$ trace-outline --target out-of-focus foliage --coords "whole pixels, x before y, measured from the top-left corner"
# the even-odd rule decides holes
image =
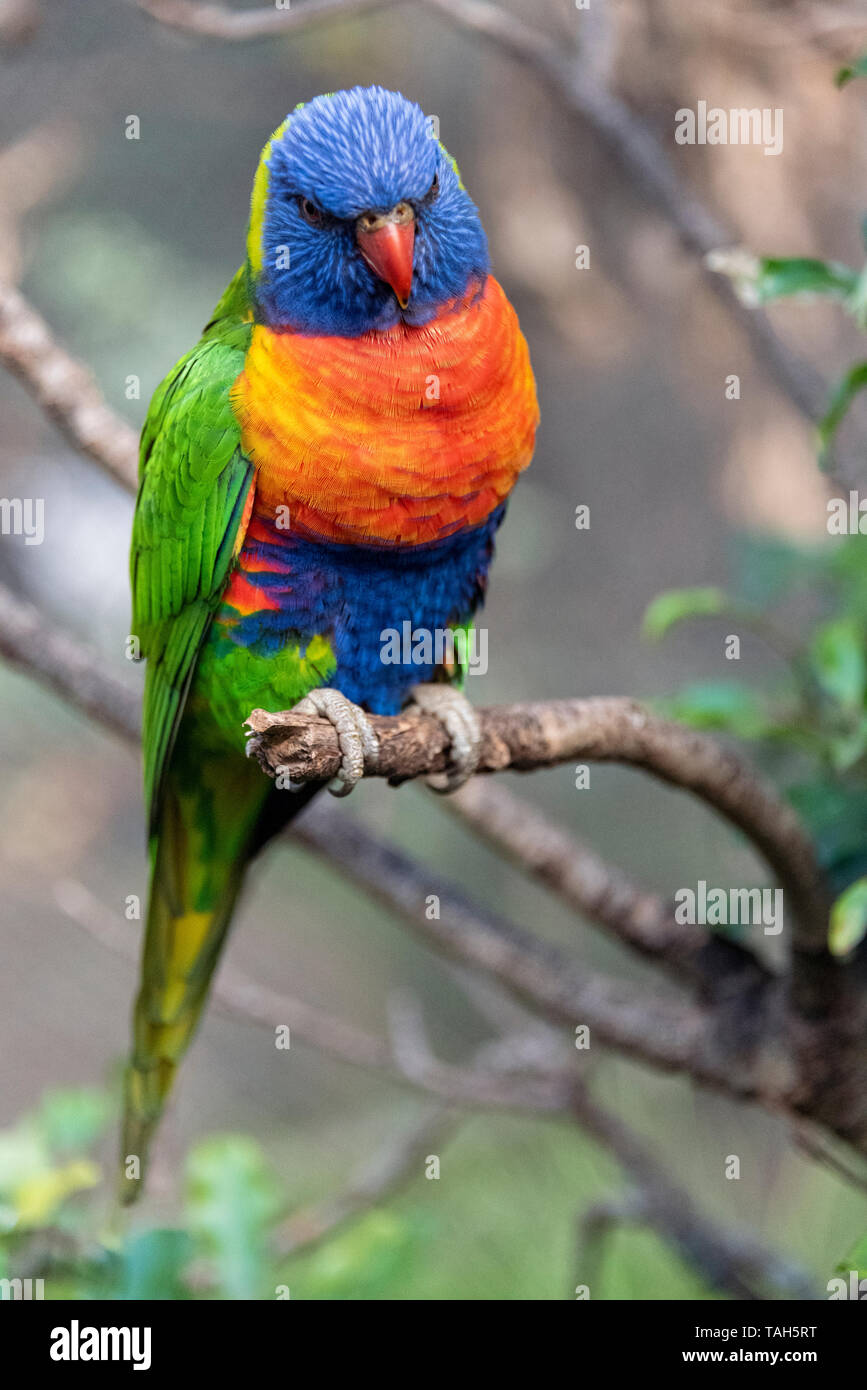
[[[105,1123],[106,1106],[103,1098],[97,1091],[83,1090],[47,1093],[38,1110],[12,1129],[0,1134],[0,1231],[4,1234],[30,1230],[47,1224],[56,1218],[71,1196],[97,1186],[101,1176],[99,1167],[87,1154]]]
[[[782,657],[783,675],[762,688],[735,681],[690,685],[662,703],[668,714],[690,725],[792,750],[806,765],[806,775],[790,786],[788,793],[814,836],[821,862],[840,893],[832,914],[829,943],[836,955],[850,954],[867,931],[867,517],[860,512],[857,496],[829,502],[828,543],[806,548],[778,538],[741,537],[737,588],[730,595],[715,587],[662,593],[650,604],[645,617],[644,634],[657,640],[686,618],[728,618],[734,632],[753,631]],[[835,299],[867,330],[867,272],[813,259],[748,259],[740,255],[717,267],[731,273],[744,297],[758,304],[776,298],[819,294]],[[867,361],[854,366],[836,386],[818,432],[819,463],[827,467],[835,437],[854,398],[867,384]],[[813,619],[795,630],[776,619],[775,608],[799,592],[815,607]]]
[[[867,264],[858,271],[841,263],[811,258],[758,258],[737,251],[720,253],[709,260],[713,268],[730,276],[741,298],[748,304],[759,305],[786,298],[805,299],[824,297],[838,302],[862,330],[867,331]],[[818,427],[819,465],[827,470],[832,461],[832,449],[836,435],[855,397],[867,387],[867,362],[858,362],[846,373],[833,390],[827,410]],[[867,218],[862,224],[862,233],[867,243]]]
[[[102,1136],[112,1139],[117,1120],[115,1101],[108,1093],[78,1089],[48,1094],[36,1111],[0,1135],[0,1279],[43,1279],[45,1299],[179,1300],[202,1299],[324,1299],[451,1298],[466,1272],[463,1257],[432,1208],[411,1195],[368,1208],[291,1257],[280,1255],[280,1231],[289,1206],[289,1195],[257,1142],[241,1135],[211,1136],[193,1146],[186,1159],[183,1222],[173,1226],[135,1225],[142,1215],[136,1212],[125,1230],[110,1198],[110,1173],[102,1172],[92,1154]],[[549,1280],[549,1296],[569,1297],[575,1251],[568,1222],[561,1251],[549,1238],[557,1224],[549,1187],[512,1216],[525,1253],[518,1272],[499,1258],[496,1247],[478,1253],[478,1298],[533,1299]],[[594,1296],[631,1298],[651,1295],[696,1298],[712,1296],[655,1236],[642,1232],[615,1236],[594,1281]],[[473,1151],[458,1166],[468,1205],[463,1220],[468,1223],[471,1212],[492,1230],[503,1215],[514,1175],[508,1162],[490,1167],[490,1158]],[[594,1174],[585,1149],[572,1134],[563,1137],[562,1160],[582,1183]],[[530,1233],[548,1227],[544,1244],[533,1247]],[[488,1205],[472,1196],[482,1182]]]
[[[842,88],[855,78],[867,76],[867,55],[864,55],[853,64],[841,67],[837,72],[835,76],[836,85],[840,88]]]
[[[788,788],[789,796],[813,833],[822,863],[839,890],[867,871],[867,536],[853,535],[835,539],[819,549],[790,546],[784,563],[778,538],[766,548],[761,538],[744,537],[740,544],[750,558],[742,577],[757,577],[766,597],[749,603],[742,592],[724,596],[715,613],[730,620],[732,633],[754,632],[782,657],[783,673],[760,688],[736,680],[691,684],[659,703],[668,715],[694,727],[767,743],[772,750],[794,752],[804,774]],[[805,627],[794,632],[776,620],[773,595],[788,602],[799,589],[808,598],[818,601],[818,615]],[[832,938],[836,949],[850,951],[861,935],[853,935],[854,897],[839,905]],[[677,594],[665,594],[651,604],[649,629],[653,632],[661,604],[672,614],[677,609]],[[684,602],[676,620],[707,615]]]

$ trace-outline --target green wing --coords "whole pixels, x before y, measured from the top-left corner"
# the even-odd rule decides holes
[[[242,537],[239,533],[253,480],[253,467],[240,448],[240,434],[228,393],[242,368],[251,330],[242,271],[237,272],[198,345],[177,364],[153,397],[141,440],[139,489],[133,527],[131,566],[133,601],[133,632],[148,663],[145,686],[143,736],[146,799],[153,830],[160,805],[161,788],[200,649],[226,583]]]

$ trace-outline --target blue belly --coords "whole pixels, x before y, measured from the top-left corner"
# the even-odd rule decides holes
[[[264,609],[246,616],[232,615],[231,640],[264,656],[276,655],[287,643],[307,644],[315,635],[328,637],[338,667],[332,681],[349,699],[379,714],[397,714],[412,685],[431,678],[437,662],[416,659],[382,660],[388,632],[425,631],[434,634],[468,621],[481,604],[494,548],[494,535],[505,513],[505,503],[480,526],[434,544],[390,549],[321,542],[273,530],[274,542],[255,541],[245,546],[240,559],[248,581],[280,605],[278,609]],[[251,561],[265,569],[249,569]],[[387,656],[395,656],[393,642]]]

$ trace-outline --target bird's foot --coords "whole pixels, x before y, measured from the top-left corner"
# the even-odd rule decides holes
[[[440,793],[448,793],[458,789],[475,773],[479,762],[481,747],[481,726],[478,714],[463,693],[448,684],[440,683],[415,685],[410,693],[412,701],[422,711],[437,718],[446,730],[450,741],[450,764],[445,772],[430,774],[426,780],[431,788]]]
[[[360,707],[349,700],[338,690],[326,687],[313,690],[294,706],[295,710],[304,714],[317,714],[331,723],[337,734],[341,755],[341,766],[336,776],[328,785],[328,789],[334,796],[347,796],[367,770],[375,770],[379,755],[379,742],[367,715]]]

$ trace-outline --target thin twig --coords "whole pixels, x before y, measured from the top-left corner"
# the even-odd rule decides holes
[[[813,1127],[806,1122],[795,1123],[792,1129],[792,1135],[795,1145],[812,1159],[827,1168],[843,1181],[863,1194],[867,1195],[867,1169],[859,1171],[840,1156],[821,1133],[814,1131]]]
[[[271,1029],[288,1027],[292,1037],[336,1059],[360,1067],[394,1071],[391,1050],[387,1042],[299,1000],[252,981],[238,970],[222,965],[213,988],[214,1003],[224,1014]],[[136,924],[122,920],[78,880],[63,878],[54,883],[54,899],[63,913],[107,949],[131,962],[137,962],[140,946]]]
[[[433,1150],[439,1156],[457,1128],[461,1118],[454,1106],[431,1105],[408,1132],[390,1136],[381,1153],[343,1191],[294,1213],[277,1232],[277,1251],[283,1255],[294,1254],[320,1242],[348,1221],[379,1205],[419,1174]],[[403,1074],[424,1091],[443,1085],[444,1068],[435,1058],[427,1038],[418,1000],[405,992],[391,997],[390,1006],[392,1047]],[[559,1062],[557,1046],[544,1031],[528,1033],[510,1033],[482,1045],[472,1056],[463,1071],[473,1073],[544,1071],[550,1068],[553,1077]],[[557,1100],[568,1110],[574,1080],[561,1072],[556,1083]]]
[[[243,41],[300,32],[313,23],[358,15],[393,5],[398,0],[303,0],[297,3],[246,10],[234,10],[222,5],[206,3],[195,3],[191,0],[136,0],[139,9],[164,26],[192,34],[229,41]]]
[[[759,1243],[750,1233],[725,1230],[698,1212],[683,1189],[674,1184],[641,1140],[620,1119],[593,1101],[584,1087],[576,1086],[573,1096],[573,1116],[587,1132],[614,1155],[639,1192],[639,1206],[634,1203],[631,1218],[649,1225],[672,1244],[712,1287],[740,1299],[767,1299],[785,1292],[790,1298],[815,1299],[820,1295],[811,1278],[792,1261]]]
[[[283,1221],[274,1233],[273,1246],[279,1258],[288,1258],[316,1246],[333,1235],[348,1222],[383,1204],[421,1173],[426,1158],[435,1151],[439,1156],[459,1126],[460,1118],[455,1110],[445,1105],[429,1106],[408,1132],[390,1138],[381,1151],[344,1189],[324,1199],[300,1208]]]

